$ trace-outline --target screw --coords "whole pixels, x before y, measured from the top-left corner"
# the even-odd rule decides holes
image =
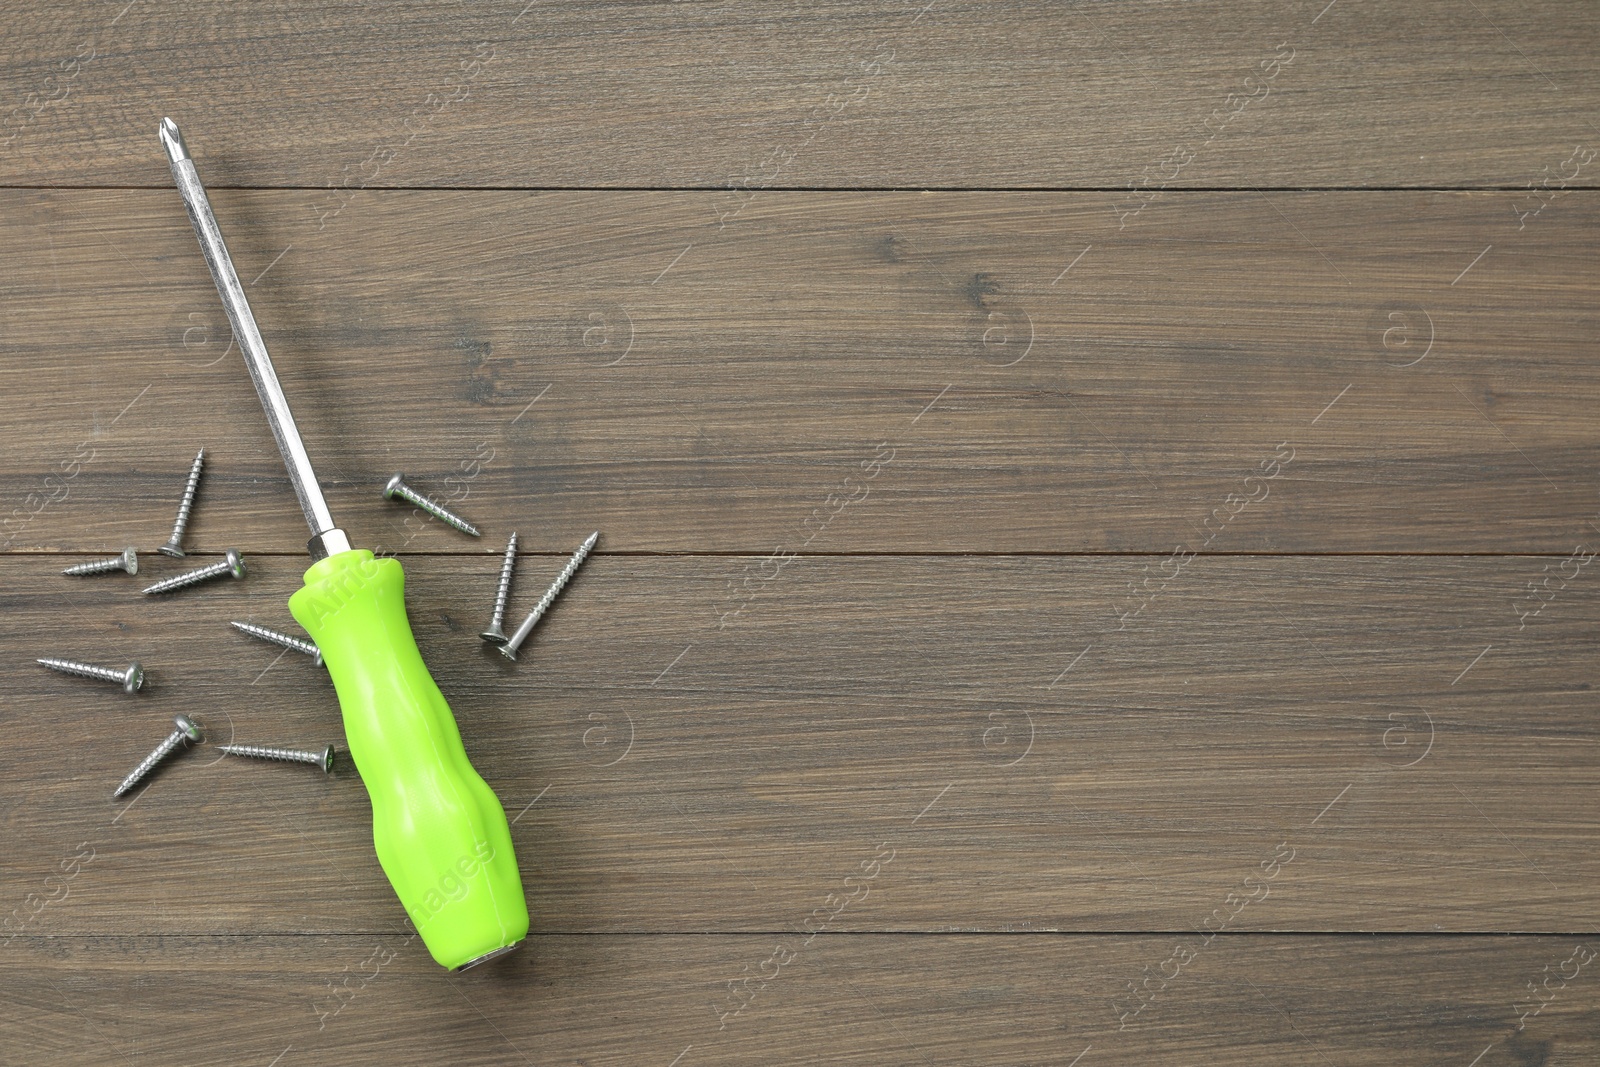
[[[233,755],[262,759],[311,764],[320,767],[325,774],[331,772],[335,759],[335,748],[331,745],[326,746],[321,752],[309,752],[273,747],[238,744],[227,744],[219,746],[223,752]]]
[[[478,528],[431,500],[417,493],[405,484],[401,473],[396,473],[384,487],[383,496],[387,499],[402,498],[458,530],[471,536],[478,537],[481,533]]]
[[[514,530],[510,536],[502,564],[498,584],[490,627],[479,635],[484,641],[502,647],[509,639],[503,630],[504,613],[511,585],[516,558],[517,535]]]
[[[249,623],[234,620],[231,625],[241,631],[258,639],[310,655],[318,666],[323,665],[322,655],[319,648],[313,642]]]
[[[122,685],[125,692],[130,695],[140,689],[144,680],[143,667],[136,661],[124,670],[100,667],[75,661],[56,658],[39,658],[36,662],[51,669],[73,675],[108,681]]]
[[[186,555],[180,544],[190,516],[201,475],[205,449],[202,447],[195,458],[190,471],[171,537],[168,543],[158,548],[158,552],[175,557],[182,557]]]
[[[130,575],[138,575],[138,558],[134,547],[128,547],[118,556],[81,563],[65,569],[62,574],[72,576],[82,576],[106,573],[120,569]]]
[[[174,721],[177,729],[171,734],[125,778],[113,793],[114,798],[120,798],[146,777],[160,763],[190,742],[202,740],[203,735],[200,726],[187,716],[177,715]]]
[[[532,611],[508,641],[498,649],[501,654],[514,661],[517,657],[518,649],[585,559],[597,541],[599,534],[596,530],[575,552]]]
[[[246,573],[245,561],[235,549],[228,549],[222,561],[166,579],[146,588],[142,592],[147,595],[167,593],[214,578],[229,574],[236,578],[243,578]]]

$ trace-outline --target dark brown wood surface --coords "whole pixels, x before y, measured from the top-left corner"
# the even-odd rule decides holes
[[[377,492],[396,469],[459,507],[498,540],[516,528],[527,548],[564,553],[598,526],[610,551],[708,551],[955,552],[1288,551],[1569,552],[1600,520],[1587,415],[1600,407],[1591,250],[1600,239],[1600,192],[1569,191],[1519,223],[1517,193],[1192,193],[1156,201],[1120,229],[1116,193],[809,193],[767,198],[719,233],[714,192],[372,192],[320,233],[302,191],[219,192],[214,199],[336,513],[369,544],[424,551],[496,551],[440,528],[420,530]],[[76,455],[75,474],[40,515],[5,527],[13,548],[108,552],[166,531],[194,449],[213,453],[192,540],[200,548],[298,551],[305,537],[282,467],[175,191],[0,191],[0,236],[13,251],[1,389],[18,399],[4,497],[21,502]],[[1284,444],[1275,479],[1250,482]]]
[[[1591,793],[1600,771],[1589,664],[1569,660],[1600,633],[1600,603],[1580,583],[1524,621],[1513,598],[1550,560],[1538,557],[1201,557],[1124,626],[1114,612],[1152,557],[829,557],[800,559],[748,599],[742,581],[761,557],[600,557],[585,569],[514,668],[477,641],[495,575],[491,562],[425,555],[407,561],[417,640],[460,719],[475,764],[504,799],[536,901],[535,930],[561,933],[783,930],[798,922],[885,840],[900,854],[886,888],[850,911],[851,930],[1131,931],[1192,929],[1284,840],[1299,854],[1282,887],[1242,918],[1253,930],[1558,931],[1587,909],[1600,876]],[[283,626],[302,559],[262,556],[247,580],[149,604],[126,577],[63,587],[47,557],[11,558],[0,573],[1,638],[22,663],[0,691],[15,710],[7,761],[35,782],[13,814],[12,853],[26,870],[50,870],[77,833],[127,876],[73,895],[73,928],[93,933],[380,932],[402,917],[372,855],[366,798],[352,770],[328,778],[230,761],[202,749],[123,816],[105,794],[178,712],[209,722],[218,740],[323,742],[340,739],[333,687],[313,663],[235,634],[229,619]],[[140,657],[150,677],[136,698],[30,666],[36,654],[96,654],[118,663]],[[560,562],[534,556],[519,571],[525,589],[539,590]],[[248,889],[205,873],[216,866],[255,872]],[[68,754],[59,739],[85,716],[92,726]],[[185,885],[186,910],[165,909],[174,878]]]
[[[26,1039],[39,1058],[93,1062],[230,1062],[273,1062],[401,1062],[746,1064],[763,1058],[806,1064],[955,1063],[1160,1063],[1328,1063],[1380,1067],[1401,1063],[1588,1063],[1600,1053],[1581,983],[1592,981],[1594,942],[1555,937],[1467,939],[1423,935],[1379,941],[1359,936],[1257,937],[995,935],[820,936],[807,945],[791,933],[720,937],[537,937],[492,974],[447,976],[400,933],[361,937],[28,937],[11,949],[32,980],[8,1007],[8,1034]],[[746,975],[766,974],[734,1016],[727,984]],[[1552,977],[1543,1012],[1525,984],[1581,967],[1568,987]],[[1142,1012],[1128,988],[1169,961],[1165,986],[1151,980]],[[788,963],[759,969],[781,949]]]
[[[1594,248],[1600,237],[1599,14],[1583,2],[957,4],[182,5],[9,5],[0,26],[0,651],[0,1063],[706,1063],[1591,1065],[1600,1055],[1600,732],[1595,719],[1600,412]],[[182,122],[335,511],[357,542],[403,559],[413,627],[476,764],[507,807],[534,922],[528,944],[502,962],[446,976],[413,938],[375,859],[360,776],[222,759],[217,742],[343,743],[336,698],[320,667],[234,633],[232,618],[288,630],[306,531],[153,134],[163,113]],[[513,665],[481,647],[501,549],[514,528],[523,547],[510,616],[518,619],[591,529],[601,545]],[[109,792],[182,712],[205,722],[209,740],[121,803]],[[477,542],[377,495],[396,469],[485,527]],[[151,602],[140,586],[241,548],[250,576]],[[160,557],[189,459],[209,451],[187,562]],[[149,667],[136,697],[35,666],[45,654]],[[142,575],[69,580],[60,569],[134,543]]]
[[[6,14],[0,176],[8,185],[167,185],[166,165],[149,140],[163,113],[208,136],[215,184],[353,190],[388,187],[729,186],[747,190],[793,187],[1123,187],[1145,179],[1208,186],[1518,186],[1596,132],[1600,14],[1587,0],[1339,0],[1040,4],[1022,0],[758,2],[396,4],[248,3],[201,7],[172,0],[13,6]]]

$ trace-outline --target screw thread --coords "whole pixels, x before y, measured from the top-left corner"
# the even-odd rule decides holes
[[[47,667],[67,674],[110,681],[122,684],[125,672],[113,669],[96,666],[76,661],[56,658],[39,658],[37,662]]]
[[[320,661],[320,649],[312,642],[250,623],[238,621],[233,621],[231,625],[249,635],[270,643],[301,652]]]
[[[412,504],[456,529],[471,536],[481,536],[481,532],[477,527],[456,515],[440,504],[418,493],[402,482],[394,487],[394,493]]]
[[[112,557],[89,561],[71,566],[63,570],[63,575],[74,576],[85,576],[99,574],[119,570],[125,571],[129,569],[129,563],[128,552]]]
[[[502,628],[505,610],[508,600],[516,559],[517,534],[514,530],[510,536],[503,560],[498,582],[490,629],[495,632]]]
[[[502,654],[514,660],[521,644],[553,603],[581,565],[596,543],[599,535],[596,530],[575,552],[506,645],[500,647]]]
[[[121,797],[147,776],[156,766],[167,758],[187,740],[187,735],[181,730],[175,730],[128,775],[114,792],[113,797]]]
[[[201,476],[204,457],[204,448],[202,447],[192,463],[169,544],[175,547],[180,543],[190,517],[193,503]]]
[[[584,561],[597,541],[599,535],[597,530],[574,553],[536,605],[532,614],[536,619],[545,613]]]
[[[141,591],[147,595],[161,594],[170,592],[214,578],[227,573],[231,570],[231,566],[226,560],[206,566],[157,582]]]
[[[226,744],[219,746],[221,750],[228,754],[261,759],[310,764],[320,766],[324,760],[324,753],[314,753],[268,746],[241,744]]]

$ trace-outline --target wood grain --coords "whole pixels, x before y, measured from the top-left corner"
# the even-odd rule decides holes
[[[1600,47],[1600,16],[1580,0],[1424,0],[1402,6],[1369,1],[1041,4],[1020,2],[900,3],[572,3],[530,6],[523,0],[445,9],[432,5],[233,4],[216,10],[166,2],[13,6],[5,23],[6,63],[0,67],[0,182],[13,185],[168,185],[154,129],[165,112],[184,124],[217,184],[339,188],[435,186],[969,187],[1122,187],[1147,181],[1216,186],[1518,186],[1536,180],[1579,141],[1593,141],[1600,88],[1591,58]]]
[[[897,855],[878,887],[833,927],[850,931],[1191,930],[1222,908],[1281,846],[1296,855],[1271,892],[1228,925],[1243,930],[1584,931],[1596,905],[1596,739],[1588,648],[1600,630],[1600,607],[1586,569],[1520,630],[1514,597],[1555,562],[1545,558],[1212,557],[1195,560],[1122,629],[1113,609],[1154,559],[833,557],[797,561],[748,600],[729,599],[760,558],[608,557],[591,560],[513,668],[477,641],[496,575],[495,561],[433,556],[408,560],[408,594],[422,651],[461,720],[470,753],[511,814],[538,932],[792,931],[885,848]],[[0,680],[0,696],[13,711],[2,729],[10,859],[0,889],[16,904],[84,841],[100,856],[44,933],[335,933],[385,930],[401,917],[372,854],[366,798],[357,778],[223,760],[209,745],[173,768],[126,812],[109,790],[182,712],[199,717],[220,741],[342,742],[331,686],[309,660],[252,642],[226,627],[233,617],[282,626],[302,560],[260,556],[250,577],[152,604],[135,599],[134,581],[57,578],[52,557],[0,563],[0,646],[17,668]],[[146,663],[149,689],[136,698],[30,666],[43,653]],[[531,603],[560,561],[525,559],[512,616]],[[181,885],[187,908],[166,904]]]
[[[1600,1058],[1595,594],[1596,277],[1600,8],[1573,0],[890,3],[237,4],[111,3],[7,8],[0,33],[0,663],[0,1063],[870,1063],[1586,1067]],[[375,860],[360,776],[219,758],[218,741],[339,742],[338,704],[320,668],[231,631],[236,617],[287,629],[306,533],[153,134],[162,114],[183,124],[334,509],[356,542],[404,559],[412,624],[479,769],[506,804],[534,923],[527,945],[487,968],[446,976],[421,951]],[[479,643],[506,535],[522,539],[513,620],[593,528],[601,548],[511,665]],[[182,711],[211,735],[126,804],[108,794]],[[396,469],[486,528],[474,542],[377,497]],[[239,546],[251,575],[151,603],[139,586]],[[159,557],[190,458],[204,444],[210,460],[183,563]],[[35,667],[40,654],[149,668],[137,697]],[[145,549],[141,578],[64,579],[63,566],[131,543]]]
[[[597,527],[613,552],[1161,552],[1173,551],[1565,552],[1596,532],[1592,461],[1600,394],[1591,248],[1600,236],[1600,194],[1572,191],[1519,222],[1514,193],[1194,193],[1155,202],[1120,230],[1114,193],[774,194],[719,233],[713,193],[369,193],[321,233],[301,191],[217,192],[217,206],[335,511],[360,543],[394,550],[492,553],[513,528],[531,550],[566,552]],[[4,306],[0,387],[12,403],[13,452],[0,474],[9,547],[107,551],[165,541],[191,456],[203,444],[211,457],[190,542],[205,550],[298,551],[306,538],[281,466],[175,193],[11,191],[0,196],[0,241],[14,265]],[[396,469],[424,491],[451,498],[490,534],[482,543],[419,524],[377,492]]]
[[[1529,1063],[1574,1067],[1598,1056],[1593,962],[1518,1029],[1527,983],[1600,949],[1591,938],[1303,937],[1149,937],[951,936],[819,937],[804,947],[796,936],[537,937],[494,969],[447,978],[404,933],[364,937],[26,938],[13,945],[14,962],[38,978],[16,992],[5,1023],[16,1062],[105,1062],[137,1056],[168,1064],[389,1062],[742,1064],[769,1058],[794,1063],[979,1063],[994,1064],[1203,1062],[1238,1067],[1294,1062],[1386,1067],[1397,1062],[1516,1067]],[[1135,1003],[1127,988],[1180,949],[1194,958],[1122,1028],[1118,1006]],[[736,1000],[728,989],[746,975],[771,976]],[[781,948],[785,966],[757,970]]]

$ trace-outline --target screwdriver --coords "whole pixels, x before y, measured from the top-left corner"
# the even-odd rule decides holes
[[[454,716],[422,660],[405,612],[403,571],[398,561],[355,549],[334,522],[200,180],[177,124],[165,117],[159,131],[177,185],[312,534],[307,546],[313,562],[289,602],[290,611],[320,649],[339,698],[349,750],[371,799],[375,854],[433,959],[458,971],[511,951],[527,935],[529,916],[507,820],[501,803],[468,761]]]

